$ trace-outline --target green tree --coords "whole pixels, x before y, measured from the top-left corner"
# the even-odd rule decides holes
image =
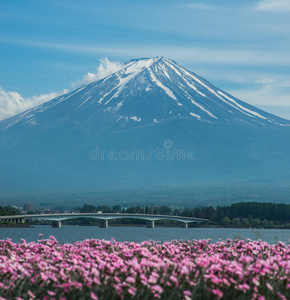
[[[92,205],[84,204],[83,208],[81,208],[80,212],[83,213],[93,213],[97,212],[97,208],[96,207]]]
[[[240,220],[237,216],[236,218],[233,218],[231,223],[233,223],[231,224],[235,227],[238,227],[240,224]]]
[[[178,209],[174,209],[173,211],[173,215],[177,215],[176,216],[180,215],[180,210]]]
[[[172,209],[170,207],[166,206],[161,206],[159,210],[160,214],[163,215],[171,215],[172,213]]]
[[[269,222],[267,220],[263,220],[261,223],[261,226],[265,228],[268,228],[269,226]]]
[[[230,219],[228,217],[224,217],[222,221],[222,224],[226,227],[228,227],[230,223]]]
[[[144,214],[144,209],[139,206],[137,207],[132,207],[128,208],[126,212],[128,213],[132,213],[136,214],[136,213],[140,214]]]
[[[104,213],[113,213],[114,211],[109,207],[105,205],[101,206],[99,206],[97,207],[97,211],[102,211]]]
[[[121,206],[117,205],[116,204],[113,208],[113,211],[116,212],[121,212],[122,211]]]
[[[145,214],[152,214],[153,213],[151,207],[150,209],[147,205],[145,209]]]
[[[11,207],[10,205],[5,207],[0,206],[0,215],[2,216],[15,215],[19,215],[20,213],[21,212],[17,209],[13,207]]]
[[[242,218],[241,223],[242,223],[242,227],[250,227],[250,224],[248,218]]]
[[[207,207],[202,208],[203,217],[207,219],[211,219],[209,220],[213,219],[213,218],[215,214],[215,209],[211,206]]]
[[[259,227],[260,223],[260,219],[258,218],[256,218],[252,220],[252,226],[255,227]]]

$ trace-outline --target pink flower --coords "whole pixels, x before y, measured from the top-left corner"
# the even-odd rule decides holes
[[[273,288],[267,281],[266,285],[269,290],[273,291]]]
[[[130,276],[131,277],[127,277],[126,280],[128,283],[135,283],[136,279],[135,281],[135,278],[134,278]]]
[[[277,293],[280,299],[284,300],[288,300],[287,299],[282,293],[278,292]]]
[[[217,284],[221,281],[215,276],[213,276],[212,278],[211,276],[211,281],[215,284]]]
[[[244,292],[245,292],[250,289],[249,285],[247,284],[239,284],[237,287],[238,289]]]
[[[47,281],[48,280],[48,276],[44,273],[40,273],[40,276],[43,281]]]
[[[224,278],[222,279],[224,284],[228,286],[230,286],[230,284],[227,278]]]
[[[37,297],[31,292],[33,291],[29,290],[28,290],[28,293],[29,297],[33,299]]]
[[[219,300],[223,295],[223,293],[218,289],[213,289],[212,291],[218,298]]]
[[[148,278],[148,283],[155,284],[156,283],[158,278],[154,276],[150,275],[149,280]]]
[[[185,296],[191,296],[192,294],[190,291],[186,290],[183,292]]]
[[[48,290],[47,293],[51,296],[55,296],[57,294],[55,292],[51,291]]]
[[[177,287],[178,285],[178,281],[176,277],[172,275],[169,277],[171,281],[173,281],[176,285]]]
[[[128,290],[128,293],[134,296],[136,293],[136,288],[132,287],[131,286]]]
[[[260,284],[259,280],[258,279],[254,277],[253,279],[252,277],[252,282],[257,286],[261,285]]]
[[[154,293],[159,293],[159,294],[163,293],[163,288],[159,285],[155,285],[151,287],[152,291],[156,292]]]
[[[96,300],[98,300],[98,298],[94,292],[91,292],[90,295],[91,299]]]

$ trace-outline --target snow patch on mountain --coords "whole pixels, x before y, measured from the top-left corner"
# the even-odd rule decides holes
[[[131,117],[130,118],[130,119],[136,121],[136,122],[140,122],[141,120],[142,119],[135,116]]]
[[[195,117],[200,120],[202,118],[200,116],[194,113],[190,112],[190,115],[194,117]]]
[[[171,90],[160,82],[150,69],[149,68],[150,75],[154,83],[162,89],[163,89],[168,96],[177,101],[177,98],[176,97]]]
[[[235,105],[248,112],[251,114],[263,119],[268,119],[258,113],[244,107],[239,104],[231,98],[226,95],[220,91],[218,91],[218,93],[227,99],[235,104]]]

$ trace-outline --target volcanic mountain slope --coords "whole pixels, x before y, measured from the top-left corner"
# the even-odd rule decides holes
[[[87,187],[119,185],[162,184],[166,183],[185,184],[196,182],[213,182],[250,180],[287,180],[289,175],[290,121],[269,114],[242,101],[219,89],[194,73],[163,57],[131,60],[119,71],[104,78],[13,117],[0,122],[1,163],[0,178],[0,186],[3,190],[30,188],[79,187]],[[156,156],[156,149],[167,151],[182,150],[185,154],[194,149],[194,159],[182,159]],[[135,158],[130,156],[133,149],[143,151],[144,157]],[[102,159],[98,156],[101,149],[106,153]],[[106,156],[111,149],[114,153],[113,158]],[[120,157],[120,150],[125,156]],[[155,154],[148,157],[148,153]]]
[[[289,124],[290,122],[267,113],[245,103],[222,91],[195,74],[181,67],[171,60],[161,57],[150,59],[141,59],[128,61],[123,69],[98,81],[85,86],[65,95],[56,98],[46,103],[1,123],[3,128],[17,125],[26,126],[36,126],[40,127],[55,124],[55,122],[64,124],[74,119],[79,119],[99,123],[104,122],[106,127],[114,125],[123,126],[135,126],[146,125],[174,119],[189,119],[207,123],[242,124],[267,126],[276,125],[284,126]]]

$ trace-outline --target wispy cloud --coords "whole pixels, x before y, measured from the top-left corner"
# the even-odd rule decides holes
[[[111,61],[107,58],[105,58],[100,60],[100,64],[97,68],[96,73],[92,73],[88,72],[83,78],[72,83],[71,86],[74,88],[94,82],[99,80],[109,75],[118,71],[124,67],[124,64],[116,61]]]
[[[290,0],[262,0],[258,2],[256,6],[255,5],[256,10],[263,12],[289,12],[290,10]]]
[[[125,48],[117,47],[109,47],[111,46],[106,47],[92,46],[87,45],[81,46],[77,44],[68,44],[42,41],[22,40],[20,39],[0,38],[0,42],[4,43],[20,45],[31,47],[42,48],[52,49],[62,51],[76,52],[80,53],[91,54],[95,55],[100,53],[117,54],[124,54],[124,51],[129,51]]]
[[[68,51],[94,55],[117,55],[130,58],[151,57],[162,55],[179,61],[183,61],[219,65],[244,65],[257,66],[261,65],[265,66],[270,65],[290,65],[290,57],[288,51],[268,49],[255,50],[243,49],[214,48],[192,47],[179,47],[169,46],[165,47],[159,46],[152,47],[146,46],[137,46],[131,45],[130,47],[126,46],[110,47],[82,46],[71,44],[64,44],[40,42],[0,39],[0,42],[19,44],[30,47],[37,47],[53,49],[60,51],[66,52]]]
[[[290,96],[289,98],[290,90],[290,80],[279,80],[272,78],[265,77],[261,77],[255,81],[255,87],[250,89],[236,90],[228,90],[232,95],[246,102],[255,106],[272,108],[279,107],[285,107],[289,112],[290,104]],[[290,115],[287,117],[290,118]]]
[[[6,91],[0,87],[0,120],[2,120],[17,114],[34,107],[50,100],[58,96],[67,92],[67,89],[60,92],[53,92],[48,94],[44,94],[27,98],[22,97],[18,92],[12,91]]]

